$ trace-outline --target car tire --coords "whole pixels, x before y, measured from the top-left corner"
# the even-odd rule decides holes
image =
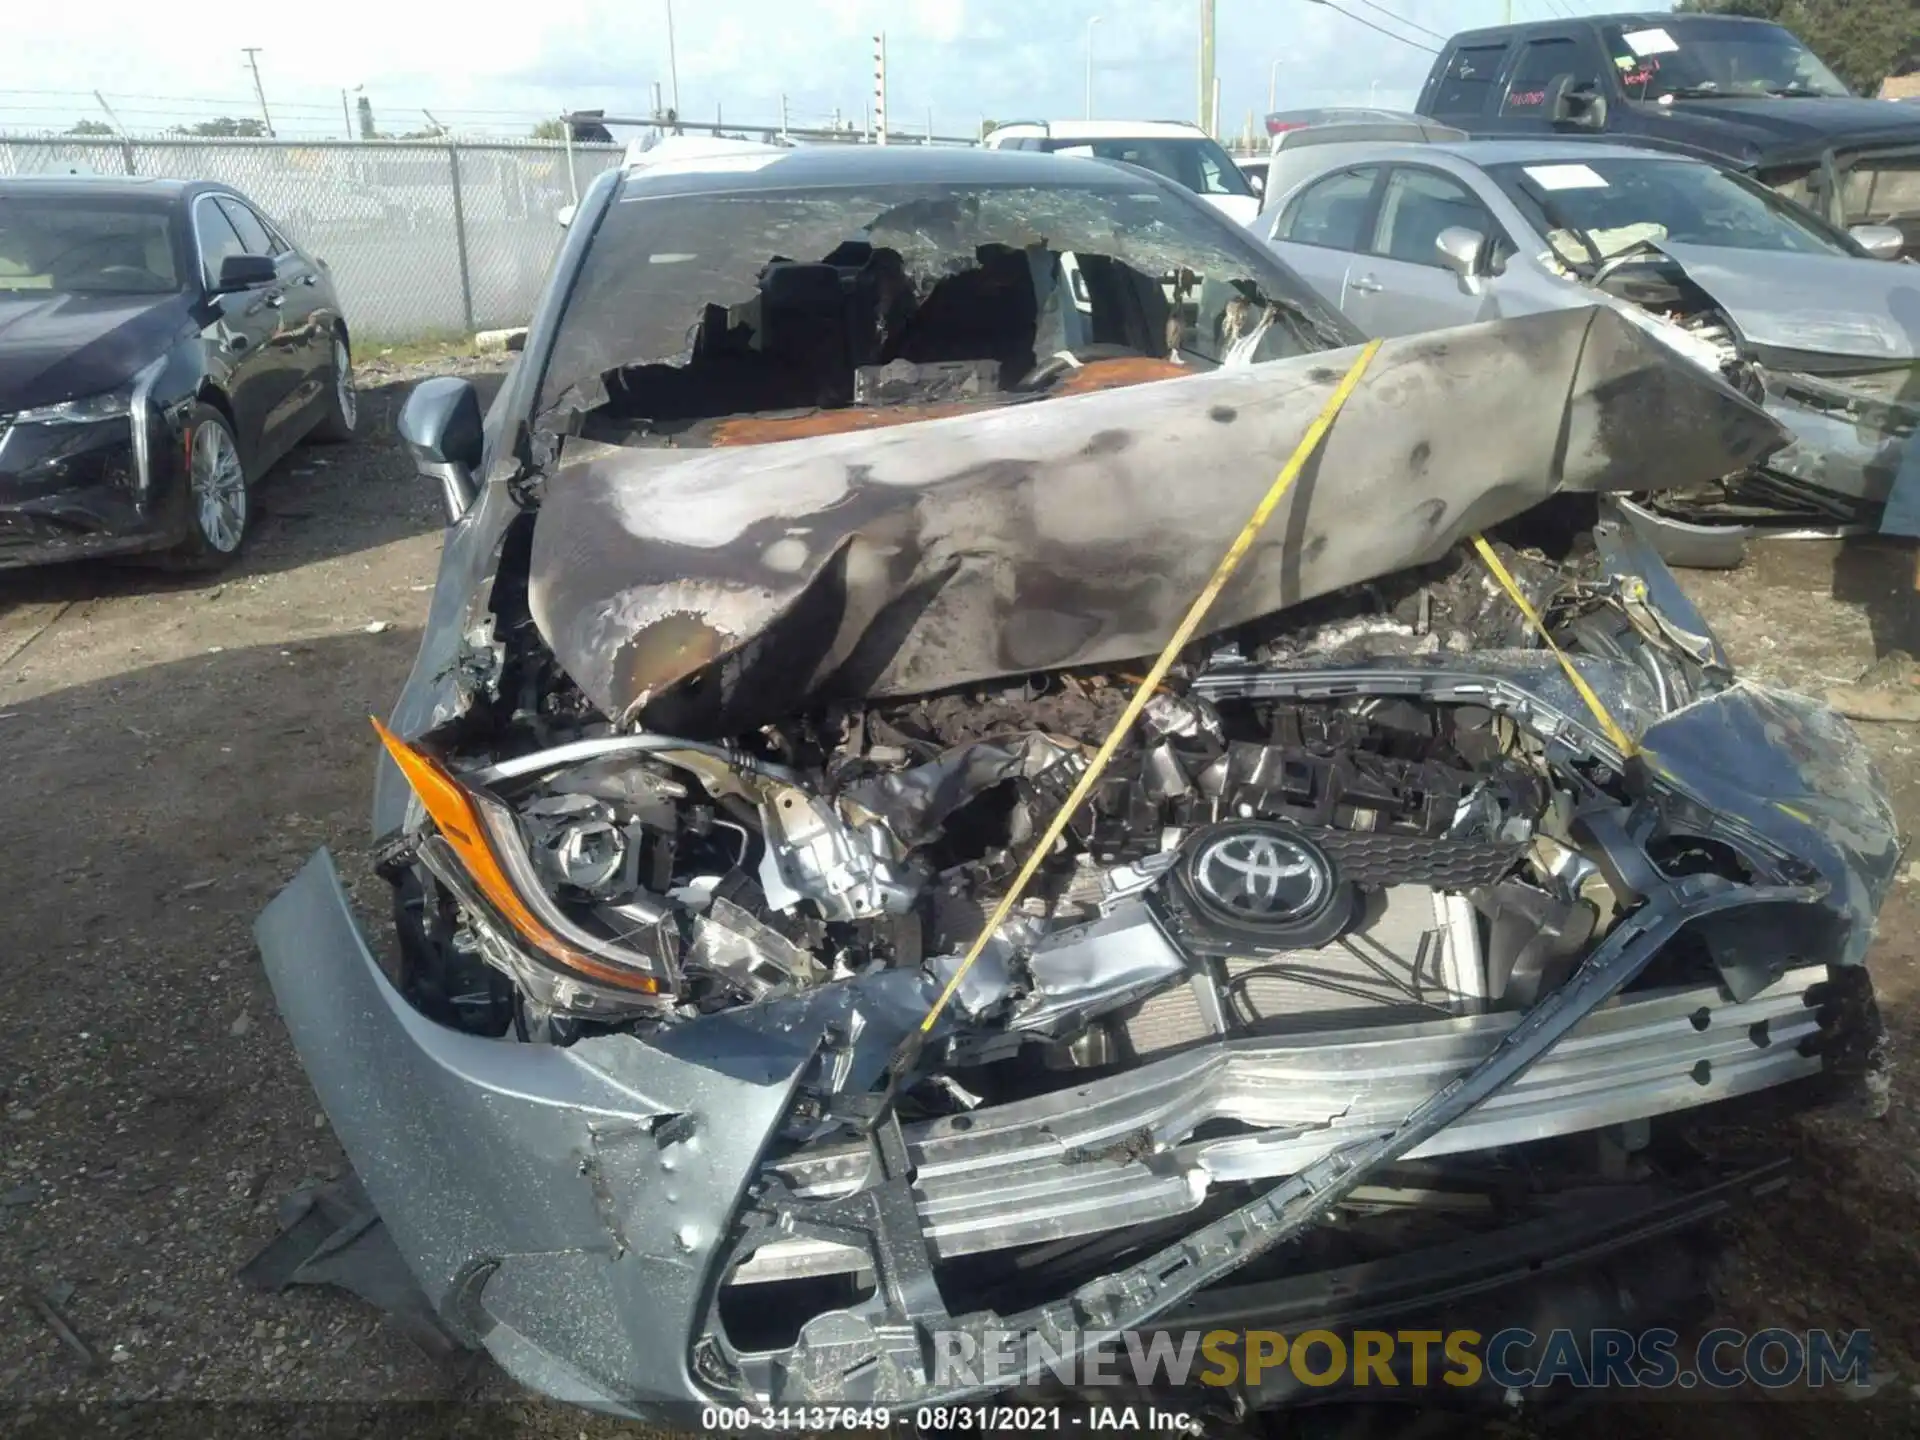
[[[188,461],[186,509],[188,518],[186,538],[163,558],[176,569],[216,570],[233,560],[243,546],[251,516],[250,483],[232,427],[219,410],[202,402],[191,410],[186,448]]]
[[[327,372],[326,411],[311,433],[311,438],[322,442],[339,443],[353,439],[357,431],[359,405],[352,369],[350,349],[345,334],[336,331],[331,340],[331,356]]]

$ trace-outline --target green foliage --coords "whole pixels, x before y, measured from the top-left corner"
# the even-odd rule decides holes
[[[1680,0],[1675,9],[1682,12],[1728,14],[1771,20],[1792,31],[1858,94],[1873,95],[1886,75],[1893,74],[1912,53],[1920,36],[1920,15],[1913,0]]]
[[[531,128],[530,138],[545,141],[562,141],[568,139],[568,128],[565,122],[556,117],[541,120]]]
[[[82,119],[64,132],[66,135],[78,137],[109,137],[113,135],[112,127],[103,122],[90,119]]]
[[[267,138],[267,129],[262,121],[251,117],[237,118],[223,116],[211,120],[196,122],[189,125],[173,127],[175,133],[183,135],[225,138]]]

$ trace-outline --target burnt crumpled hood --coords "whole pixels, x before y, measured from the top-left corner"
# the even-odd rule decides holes
[[[550,478],[533,537],[529,598],[534,619],[573,681],[611,717],[691,735],[731,735],[829,698],[910,694],[1026,672],[1125,660],[1158,652],[1357,353],[1346,350],[875,431],[700,453],[594,447]],[[1626,491],[1700,484],[1757,462],[1784,444],[1785,433],[1762,411],[1608,310],[1591,307],[1391,340],[1210,614],[1213,629],[1242,624],[1310,598],[1439,558],[1464,537],[1527,510],[1558,491]]]

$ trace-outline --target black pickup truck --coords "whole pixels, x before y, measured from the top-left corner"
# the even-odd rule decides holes
[[[1920,106],[1857,97],[1791,32],[1772,22],[1718,15],[1649,13],[1603,15],[1496,27],[1457,34],[1446,44],[1422,89],[1419,113],[1478,135],[1535,134],[1595,135],[1678,150],[1736,164],[1773,188],[1843,226],[1887,223],[1903,230],[1907,256],[1920,256]]]

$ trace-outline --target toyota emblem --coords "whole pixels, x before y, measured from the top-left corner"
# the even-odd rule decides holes
[[[1204,842],[1194,854],[1190,874],[1197,891],[1225,911],[1252,921],[1285,921],[1310,914],[1324,901],[1332,880],[1320,855],[1279,827],[1268,825],[1235,826],[1220,837]]]

